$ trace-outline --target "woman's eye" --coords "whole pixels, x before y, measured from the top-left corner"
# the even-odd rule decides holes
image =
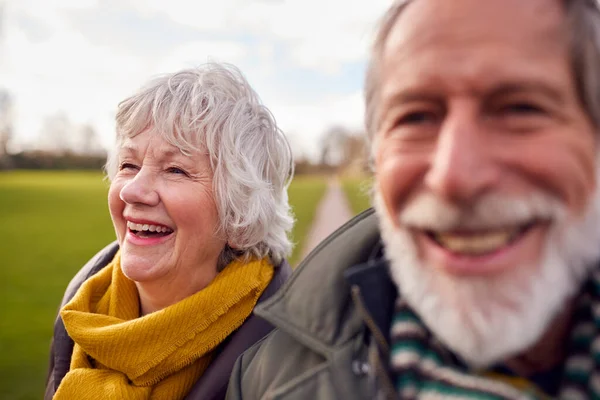
[[[132,169],[138,169],[138,168],[135,164],[124,162],[120,164],[119,170]]]
[[[182,169],[178,167],[171,167],[166,170],[170,173],[177,174],[188,175],[187,172]]]

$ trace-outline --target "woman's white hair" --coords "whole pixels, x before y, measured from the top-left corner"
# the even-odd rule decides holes
[[[282,131],[278,128],[272,114],[261,102],[258,96],[237,68],[230,64],[209,63],[199,67],[161,76],[152,80],[133,95],[120,103],[116,117],[116,150],[109,154],[106,171],[111,181],[118,169],[117,153],[125,138],[131,138],[150,128],[169,143],[177,147],[184,155],[195,151],[205,151],[209,154],[213,175],[213,189],[220,222],[219,234],[228,242],[220,258],[218,268],[223,269],[232,259],[270,256],[277,266],[291,251],[291,243],[288,236],[294,222],[288,202],[287,188],[293,176],[293,160],[290,146]]]

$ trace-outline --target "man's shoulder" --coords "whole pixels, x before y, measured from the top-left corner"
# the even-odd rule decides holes
[[[349,220],[321,242],[300,264],[298,270],[318,268],[322,263],[333,264],[342,268],[346,268],[348,264],[352,264],[361,261],[369,256],[374,243],[380,240],[379,231],[376,215],[373,208],[369,208]]]
[[[337,341],[346,338],[338,329],[348,327],[349,315],[343,311],[348,309],[348,302],[350,298],[349,287],[344,275],[346,270],[369,259],[380,240],[377,221],[372,210],[368,210],[349,221],[317,246],[298,267],[290,279],[284,284],[280,290],[256,309],[257,314],[275,326],[293,335],[314,338],[325,346],[332,346]],[[351,334],[355,327],[351,327],[347,333]]]
[[[291,336],[286,333],[276,329],[241,355],[233,370],[227,394],[227,400],[270,398],[285,394],[289,396],[292,392],[299,391],[304,398],[308,398],[305,386],[308,382],[315,382],[315,377],[327,368],[328,360],[319,353],[310,351]]]
[[[268,308],[275,303],[279,302],[284,296],[289,296],[291,292],[309,290],[316,290],[315,295],[330,292],[333,287],[344,283],[344,271],[353,266],[364,262],[369,259],[380,240],[379,230],[376,217],[373,209],[369,209],[351,219],[320,243],[298,266],[289,280],[262,308]]]
[[[321,243],[300,265],[285,285],[275,295],[256,308],[256,314],[274,325],[276,329],[240,356],[233,371],[227,398],[231,400],[271,398],[285,395],[286,398],[335,398],[334,379],[331,374],[339,370],[330,366],[332,357],[336,359],[349,358],[352,350],[356,350],[358,336],[362,330],[362,321],[354,310],[347,282],[344,276],[346,270],[369,259],[380,240],[376,217],[371,209],[349,221]]]

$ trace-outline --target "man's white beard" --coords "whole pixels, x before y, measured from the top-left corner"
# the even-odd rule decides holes
[[[452,276],[421,262],[414,242],[407,229],[395,227],[376,188],[374,205],[380,221],[380,227],[386,255],[390,263],[392,277],[402,296],[441,342],[470,365],[477,368],[486,367],[520,353],[536,343],[547,330],[549,324],[571,297],[575,295],[600,257],[600,190],[596,191],[584,214],[576,220],[568,215],[566,208],[550,196],[537,194],[528,198],[513,199],[498,195],[489,197],[478,203],[468,214],[429,195],[417,197],[398,216],[400,226],[415,225],[426,228],[449,229],[457,226],[474,228],[517,221],[533,216],[552,220],[541,256],[539,265],[516,265],[500,276],[464,277]]]

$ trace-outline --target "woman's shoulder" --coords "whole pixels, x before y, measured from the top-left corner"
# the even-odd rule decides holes
[[[290,265],[284,258],[282,262],[275,266],[273,277],[271,281],[259,299],[259,303],[267,299],[276,292],[277,292],[282,285],[288,280],[292,273],[292,269]]]
[[[61,303],[61,307],[71,299],[82,284],[90,277],[106,266],[114,257],[119,248],[117,241],[114,241],[106,246],[92,257],[77,273],[70,282],[66,290]]]

